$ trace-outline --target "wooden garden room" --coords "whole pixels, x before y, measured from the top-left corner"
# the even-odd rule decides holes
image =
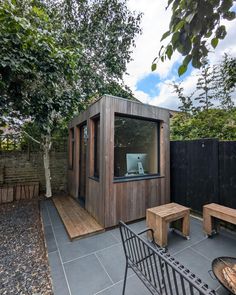
[[[97,221],[102,227],[107,228],[117,225],[119,220],[132,221],[145,217],[147,208],[164,204],[169,202],[169,116],[168,110],[117,97],[106,95],[89,107],[87,111],[72,119],[69,125],[69,155],[68,188],[69,194],[79,202]]]

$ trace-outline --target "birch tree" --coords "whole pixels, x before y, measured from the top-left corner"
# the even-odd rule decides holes
[[[92,97],[97,97],[102,94],[104,90],[109,89],[108,85],[122,85],[121,78],[126,69],[126,62],[130,60],[131,52],[134,36],[140,32],[139,25],[141,15],[135,15],[128,10],[125,1],[114,0],[78,1],[55,1],[1,0],[0,5],[0,17],[1,21],[0,36],[0,121],[7,121],[9,125],[18,123],[21,128],[24,122],[31,122],[39,131],[40,136],[36,138],[30,131],[26,132],[27,136],[37,143],[42,147],[46,184],[46,197],[51,197],[50,152],[54,127],[62,121],[69,118],[79,110]],[[79,3],[83,5],[83,9],[79,10]],[[73,10],[68,9],[72,3]],[[74,9],[78,9],[76,15]],[[121,86],[116,88],[121,90]]]

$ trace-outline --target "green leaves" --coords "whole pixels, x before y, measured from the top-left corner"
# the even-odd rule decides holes
[[[236,140],[236,109],[229,110],[217,109],[212,109],[208,110],[198,111],[192,114],[187,114],[182,112],[177,114],[172,118],[171,123],[170,130],[171,140],[190,140],[202,138],[217,138],[220,140]]]
[[[172,53],[173,55],[173,50],[172,45],[168,45],[166,50],[166,54],[169,59],[171,59]]]
[[[219,42],[218,38],[214,38],[211,40],[211,44],[213,48],[216,48],[218,44],[218,40]]]
[[[168,58],[170,59],[176,50],[184,56],[192,55],[192,65],[197,68],[201,67],[201,59],[208,55],[209,49],[209,43],[214,49],[218,45],[219,41],[224,39],[227,33],[226,28],[222,23],[225,20],[232,21],[236,16],[235,11],[231,11],[233,4],[233,0],[198,1],[181,1],[177,0],[168,2],[168,7],[172,5],[172,14],[169,25],[169,30],[162,35],[161,42],[168,37],[170,37],[170,41],[165,47],[165,49],[160,51],[158,57],[163,63]],[[177,71],[180,73],[184,72],[185,68],[184,66]],[[211,36],[215,33],[214,37]]]
[[[120,95],[132,98],[131,91],[122,84],[122,77],[126,70],[126,65],[131,59],[132,47],[136,35],[140,33],[140,26],[141,15],[130,12],[125,1],[116,0],[106,1],[68,1],[64,0],[58,1],[56,6],[54,1],[0,0],[0,106],[8,116],[19,115],[22,122],[28,118],[38,124],[43,134],[48,124],[52,125],[64,118],[68,118],[80,109],[85,109],[92,100],[109,91],[114,95]]]
[[[186,71],[187,69],[187,65],[183,65],[183,64],[178,68],[178,72],[179,76],[183,75]]]
[[[170,31],[166,31],[168,32],[165,32],[162,36],[160,41],[162,41],[169,36],[171,32]]]
[[[156,70],[157,66],[156,62],[155,64],[154,62],[151,67],[151,70],[154,71]]]

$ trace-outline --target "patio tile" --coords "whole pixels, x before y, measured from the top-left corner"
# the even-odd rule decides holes
[[[58,226],[60,227],[55,227],[54,230],[55,237],[57,241],[57,242],[59,245],[64,244],[70,242],[71,242],[71,241],[68,235],[64,226]]]
[[[174,255],[176,259],[206,283],[208,284],[210,288],[214,289],[218,287],[219,285],[218,281],[212,279],[208,272],[211,268],[211,261],[202,256],[201,255],[190,248],[187,248],[181,252],[175,255]]]
[[[235,239],[225,235],[224,233],[221,233],[216,235],[211,238],[207,238],[203,241],[192,247],[200,253],[212,260],[217,257],[222,256],[231,256],[235,257],[236,255],[236,241]]]
[[[198,242],[202,241],[202,240],[206,239],[202,230],[202,226],[200,222],[192,221],[191,220],[190,229],[190,240],[186,240],[185,238],[174,231],[172,231],[170,230],[168,234],[168,251],[172,254],[174,254],[182,250],[187,247],[189,247],[193,245]]]
[[[111,233],[112,233],[112,234],[117,240],[117,241],[121,243],[121,237],[119,227],[115,228],[107,231]]]
[[[57,250],[57,248],[54,236],[51,225],[47,225],[44,230],[45,234],[46,241],[48,252],[49,253]]]
[[[53,285],[54,295],[68,295],[70,294],[68,288],[64,273],[61,262],[59,256],[58,251],[52,253],[49,253],[48,258],[49,256],[49,262],[51,270],[52,280]]]
[[[135,233],[138,233],[143,230],[147,228],[146,224],[146,220],[145,219],[132,223],[130,223],[129,226]]]
[[[100,261],[105,268],[111,278],[112,278],[113,282],[117,282],[123,279],[124,278],[125,268],[125,263],[126,263],[122,244],[118,244],[103,250],[96,253]],[[129,275],[133,273],[129,268],[128,275]]]
[[[230,295],[228,289],[227,291],[224,287],[220,286],[218,290],[217,288],[217,294],[220,295]]]
[[[125,295],[149,295],[151,294],[136,275],[133,276],[128,278],[127,277],[126,290]],[[120,282],[105,290],[98,293],[95,294],[97,295],[118,295],[122,294],[123,285],[123,281]]]
[[[135,223],[130,223],[129,226],[134,232],[138,233],[143,230],[146,229],[146,221],[144,220],[140,220],[142,221],[133,222]],[[108,231],[111,232],[116,238],[120,243],[121,241],[121,237],[120,233],[119,226],[118,226],[115,228]]]
[[[54,207],[49,207],[48,210],[50,219],[52,224],[54,228],[61,226],[63,226],[62,220],[61,219],[58,213],[56,208]]]
[[[89,237],[75,241],[65,244],[63,244],[59,245],[60,251],[62,258],[63,262],[66,262],[77,258],[85,255],[90,254],[96,251],[101,250],[108,247],[118,243],[114,236],[110,233],[109,232],[105,232],[105,233],[98,234],[94,236]]]
[[[41,214],[43,222],[44,227],[51,224],[51,222],[49,218],[49,216],[47,210],[48,209],[41,209]]]
[[[76,295],[80,294],[87,295],[91,295],[113,284],[110,279],[106,273],[95,255],[92,254],[87,256],[65,264],[65,269],[70,288],[72,295]]]

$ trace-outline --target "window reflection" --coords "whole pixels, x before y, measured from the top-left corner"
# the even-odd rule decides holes
[[[129,117],[125,117],[116,115],[115,118],[114,159],[114,177],[128,177],[143,176],[158,173],[158,136],[159,124],[156,122],[133,118]]]

